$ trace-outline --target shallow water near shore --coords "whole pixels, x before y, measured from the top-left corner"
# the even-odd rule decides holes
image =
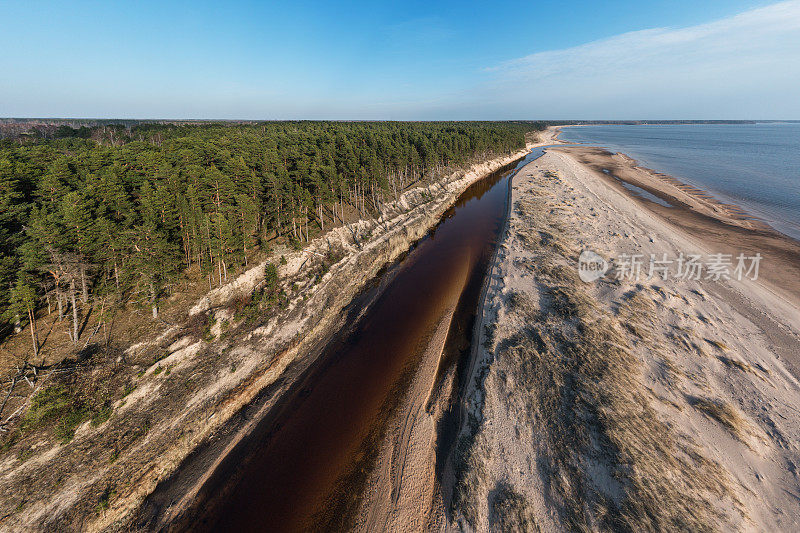
[[[343,528],[350,520],[384,430],[393,409],[403,395],[437,325],[448,312],[454,313],[444,354],[465,354],[464,341],[469,342],[481,287],[506,214],[508,184],[515,171],[544,153],[539,147],[522,159],[478,181],[467,189],[437,225],[369,289],[378,293],[372,305],[347,332],[332,340],[310,372],[265,423],[261,424],[242,446],[252,450],[235,469],[223,468],[213,474],[201,493],[212,497],[221,491],[225,494],[212,509],[199,506],[200,516],[188,519],[182,527],[193,530],[243,530],[300,531],[315,526]],[[446,360],[450,366],[458,361]]]
[[[595,125],[563,128],[560,140],[602,146],[612,151],[621,152],[637,160],[638,164],[673,176],[684,182],[708,191],[721,200],[739,205],[790,237],[800,240],[800,123],[759,123],[755,124],[629,125]]]

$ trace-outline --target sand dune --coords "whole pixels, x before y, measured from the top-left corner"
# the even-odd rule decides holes
[[[800,308],[797,296],[797,244],[750,220],[733,207],[722,205],[665,177],[652,176],[623,157],[592,152],[584,148],[558,148],[528,165],[514,177],[510,218],[492,275],[482,315],[479,347],[467,406],[468,416],[453,463],[457,479],[453,494],[451,528],[479,531],[495,530],[656,529],[797,531],[800,516],[800,481],[797,477],[800,435],[800,384],[797,370],[800,356]],[[608,259],[639,253],[644,259],[664,256],[761,251],[766,256],[759,280],[616,279],[615,264],[601,280],[586,284],[578,278],[578,256],[587,248]],[[623,180],[670,202],[670,208],[630,191]]]

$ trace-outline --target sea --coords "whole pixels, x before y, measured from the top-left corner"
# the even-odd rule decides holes
[[[724,202],[737,204],[754,216],[765,221],[777,230],[800,241],[800,123],[764,123],[749,124],[629,125],[592,125],[563,128],[560,138],[565,141],[600,146],[615,152],[621,152],[637,160],[639,165],[674,176],[684,182],[704,190]]]

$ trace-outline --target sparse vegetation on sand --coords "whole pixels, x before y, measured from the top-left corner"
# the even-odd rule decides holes
[[[570,258],[578,257],[575,249],[565,255],[566,239],[545,215],[544,201],[533,194],[533,200],[517,201],[514,233],[532,257],[524,263],[531,280],[531,291],[515,291],[505,310],[504,324],[517,324],[515,334],[494,336],[492,352],[480,374],[487,396],[494,386],[508,413],[517,413],[517,432],[533,434],[528,461],[533,461],[541,479],[542,496],[566,530],[662,531],[667,530],[710,531],[743,511],[724,468],[706,457],[689,438],[678,434],[661,419],[651,404],[652,396],[641,380],[641,362],[632,352],[631,343],[650,334],[646,321],[651,303],[636,297],[626,298],[623,311],[615,316],[597,303],[590,287],[580,282]],[[457,479],[452,502],[453,517],[466,528],[481,529],[481,513],[487,513],[489,524],[501,530],[535,530],[534,510],[524,494],[517,494],[514,487],[492,490],[494,482],[488,465],[497,459],[483,424],[485,404],[478,402],[478,410],[469,413],[469,429],[462,434],[455,461]],[[735,432],[741,422],[723,406],[709,402],[708,414]],[[707,403],[697,403],[697,407],[704,410]],[[483,494],[491,494],[486,504]]]
[[[721,424],[735,436],[741,440],[745,439],[748,432],[748,427],[747,423],[737,410],[725,401],[717,399],[693,398],[690,402],[692,406],[702,412],[709,417]]]
[[[538,533],[540,529],[528,504],[524,497],[508,485],[500,484],[494,492],[491,504],[491,513],[494,518],[492,532],[521,532]]]

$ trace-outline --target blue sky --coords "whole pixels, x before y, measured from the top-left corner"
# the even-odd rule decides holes
[[[0,0],[0,116],[66,117],[286,119],[463,119],[800,118],[800,0],[780,3],[736,0],[475,2],[214,2],[26,2]]]

